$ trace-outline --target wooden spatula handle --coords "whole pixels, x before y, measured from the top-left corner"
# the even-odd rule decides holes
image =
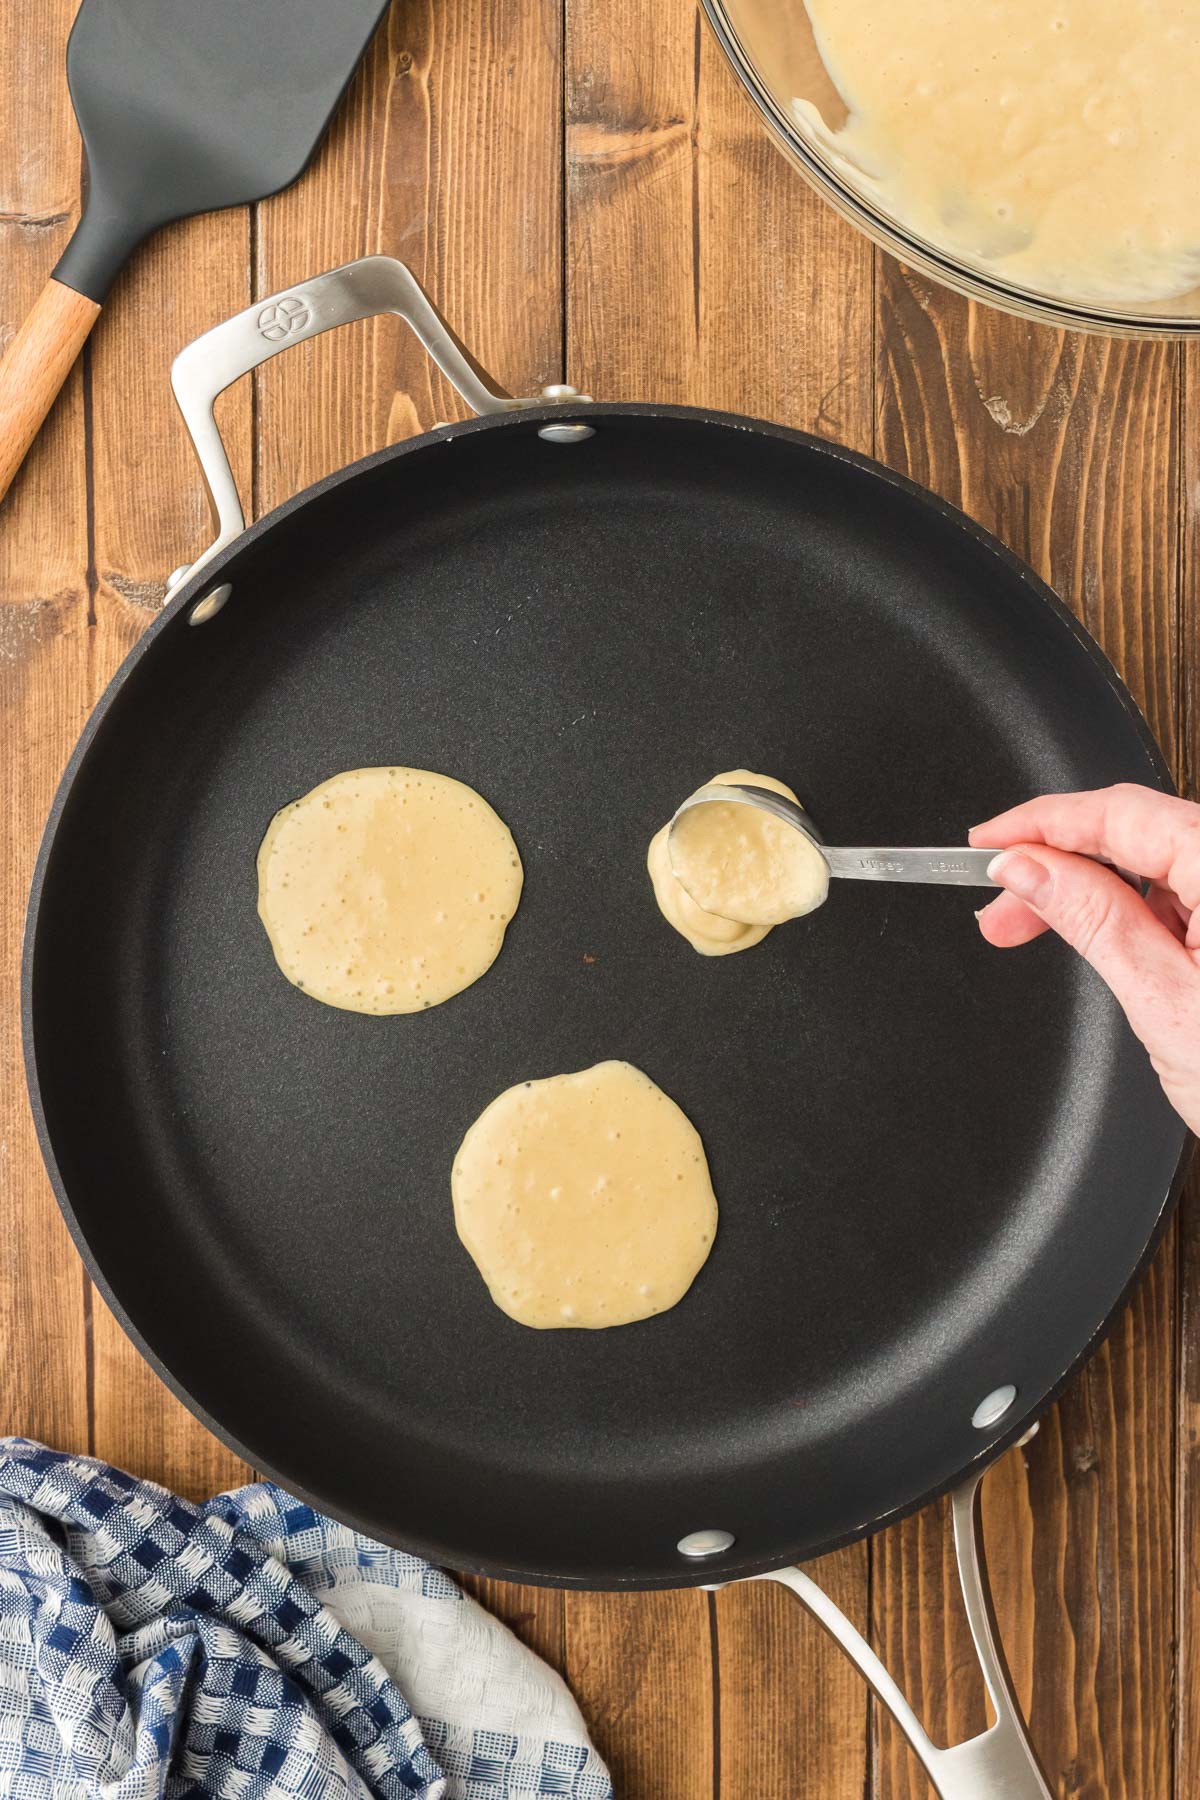
[[[65,284],[50,278],[0,363],[0,500],[4,496],[73,365],[100,310],[99,304]]]

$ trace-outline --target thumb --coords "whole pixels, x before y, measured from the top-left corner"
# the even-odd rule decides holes
[[[989,866],[989,875],[1028,907],[1091,964],[1108,985],[1159,1068],[1189,1069],[1196,1063],[1200,1004],[1200,972],[1186,949],[1124,880],[1112,871],[1088,859],[1037,844],[1000,853]]]

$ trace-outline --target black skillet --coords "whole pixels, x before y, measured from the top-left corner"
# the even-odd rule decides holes
[[[982,944],[964,891],[840,883],[822,910],[733,959],[701,959],[658,916],[643,865],[647,840],[697,781],[736,764],[788,778],[836,842],[956,842],[972,822],[1030,793],[1128,780],[1168,787],[1164,765],[1127,692],[1093,641],[1031,571],[951,507],[848,450],[767,424],[675,406],[511,402],[490,391],[398,264],[373,258],[266,301],[189,348],[175,377],[221,512],[221,535],[123,665],[87,726],[54,804],[33,886],[23,981],[28,1072],[43,1148],[70,1227],[117,1315],[180,1396],[249,1460],[363,1529],[457,1566],[579,1585],[652,1587],[741,1576],[830,1549],[922,1503],[1025,1430],[1104,1330],[1155,1244],[1176,1185],[1186,1136],[1105,988],[1056,941],[1000,956]],[[703,1134],[722,1211],[715,1250],[688,1297],[668,1315],[615,1331],[532,1333],[498,1312],[453,1232],[448,1171],[461,1134],[502,1088],[613,1056],[632,1060],[676,1099]],[[339,769],[397,761],[447,771],[480,789],[512,827],[526,865],[526,892],[498,963],[479,984],[425,1016],[379,1019],[326,1010],[281,978],[256,915],[255,851],[275,809]],[[388,309],[406,316],[484,418],[392,447],[316,485],[246,531],[211,419],[211,395],[256,362],[334,323]],[[676,1546],[696,1530],[732,1534],[724,1552],[692,1562]]]

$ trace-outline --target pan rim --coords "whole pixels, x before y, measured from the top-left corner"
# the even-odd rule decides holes
[[[454,424],[387,447],[327,475],[256,521],[184,584],[123,659],[85,723],[55,791],[35,861],[23,934],[20,996],[23,1057],[28,1093],[39,1145],[55,1197],[86,1270],[127,1336],[176,1398],[241,1460],[285,1489],[370,1537],[380,1537],[379,1527],[301,1487],[250,1449],[197,1402],[141,1333],[109,1283],[81,1228],[60,1171],[42,1098],[35,1043],[33,1004],[35,942],[44,886],[70,793],[103,723],[130,675],[159,639],[243,551],[314,500],[383,465],[484,432],[534,428],[564,420],[564,406],[553,404]],[[1114,1326],[1161,1242],[1186,1176],[1193,1139],[1180,1122],[1181,1141],[1176,1167],[1138,1261],[1112,1305],[1050,1389],[1036,1397],[964,1466],[925,1492],[835,1538],[711,1567],[681,1568],[668,1574],[608,1576],[602,1584],[579,1574],[474,1559],[453,1546],[407,1537],[400,1546],[437,1563],[506,1580],[576,1589],[645,1590],[680,1588],[742,1579],[832,1552],[918,1511],[1003,1454],[1045,1414]],[[586,418],[667,420],[758,435],[826,456],[909,497],[962,532],[999,561],[1084,649],[1133,727],[1147,760],[1149,776],[1166,791],[1176,791],[1168,765],[1135,699],[1099,644],[1049,585],[1000,540],[956,506],[867,455],[806,432],[741,415],[677,404],[601,402],[587,404]]]

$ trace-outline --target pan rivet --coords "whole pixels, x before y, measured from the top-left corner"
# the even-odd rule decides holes
[[[224,583],[213,589],[193,606],[189,614],[189,624],[195,626],[209,621],[223,608],[232,591],[232,584]]]
[[[595,435],[595,428],[580,423],[546,425],[539,429],[537,434],[541,440],[557,444],[570,444],[583,441]]]
[[[168,592],[182,583],[187,576],[191,568],[191,564],[181,564],[171,571],[167,579],[166,587]]]
[[[1011,1384],[1004,1384],[985,1397],[976,1408],[972,1416],[972,1425],[979,1430],[987,1430],[996,1425],[1011,1408],[1017,1396],[1017,1388]]]
[[[712,1528],[695,1531],[686,1535],[678,1541],[677,1550],[683,1556],[695,1559],[709,1558],[723,1553],[731,1548],[736,1540],[733,1534],[725,1530]]]

